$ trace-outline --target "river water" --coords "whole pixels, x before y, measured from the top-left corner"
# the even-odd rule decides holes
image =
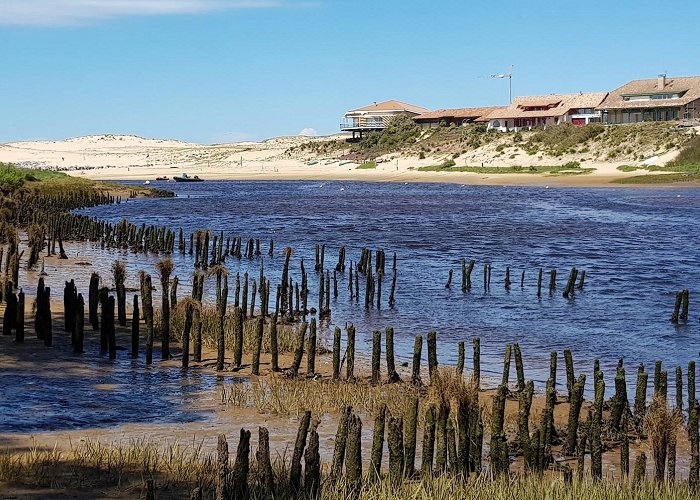
[[[394,326],[397,354],[408,361],[412,350],[414,336],[437,330],[439,360],[444,363],[456,362],[458,340],[467,342],[467,365],[471,359],[471,337],[480,336],[482,345],[482,372],[500,373],[505,343],[520,343],[527,376],[541,385],[547,377],[550,351],[560,352],[559,367],[563,374],[562,350],[572,349],[576,369],[591,373],[594,358],[599,358],[609,386],[618,358],[624,358],[631,386],[638,362],[653,371],[653,361],[662,360],[669,372],[697,357],[700,350],[700,325],[695,292],[700,288],[700,190],[694,189],[565,188],[464,186],[449,184],[418,184],[300,181],[209,182],[163,186],[178,193],[176,198],[130,200],[123,204],[86,209],[79,212],[115,222],[124,217],[135,223],[158,224],[189,233],[203,227],[232,236],[261,239],[266,274],[278,283],[283,262],[282,247],[293,247],[292,279],[300,280],[299,264],[302,257],[311,276],[310,305],[317,302],[318,278],[313,269],[316,242],[326,245],[326,270],[334,268],[340,246],[346,246],[347,260],[357,261],[361,248],[382,249],[387,253],[387,277],[384,282],[382,307],[365,309],[363,301],[350,301],[347,286],[347,272],[339,277],[340,298],[331,301],[332,321],[326,328],[351,322],[356,326],[361,350],[370,351],[371,332]],[[677,290],[690,288],[690,317],[687,324],[674,325],[669,321]],[[586,271],[585,289],[566,300],[561,293],[572,266]],[[229,257],[225,263],[233,274],[247,272],[254,278],[259,274],[260,258],[237,260]],[[174,258],[183,291],[191,281],[193,256],[176,254]],[[460,258],[476,260],[471,292],[461,292]],[[395,251],[399,263],[395,307],[387,306],[391,274],[391,257]],[[154,256],[128,256],[132,272],[153,262]],[[557,292],[550,295],[547,288],[549,269],[558,270]],[[483,290],[483,264],[492,265],[491,287]],[[542,298],[537,299],[537,270],[545,269]],[[507,291],[504,284],[506,266],[511,268],[512,287]],[[266,255],[270,238],[274,239],[276,251],[272,259]],[[449,270],[455,271],[452,289],[445,288]],[[524,287],[520,286],[521,271],[525,271]]]

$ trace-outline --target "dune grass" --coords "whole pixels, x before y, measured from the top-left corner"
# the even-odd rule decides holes
[[[570,162],[565,164],[555,166],[551,165],[523,166],[516,165],[512,166],[495,167],[491,166],[452,166],[446,167],[442,165],[436,165],[420,167],[416,170],[422,171],[443,172],[467,172],[485,174],[541,174],[564,175],[576,175],[587,174],[593,171],[593,168],[582,168],[578,162]]]
[[[367,161],[357,166],[356,169],[374,169],[377,167],[377,163],[374,161]]]

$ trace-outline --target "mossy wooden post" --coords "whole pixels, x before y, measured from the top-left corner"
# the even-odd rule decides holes
[[[109,345],[108,331],[109,327],[106,320],[107,315],[109,291],[108,287],[101,287],[98,294],[100,309],[100,354],[108,353]],[[43,314],[43,305],[43,297],[41,303],[37,301],[37,309],[42,309],[42,316]]]
[[[228,444],[224,434],[218,435],[216,467],[216,477],[215,496],[216,500],[227,500],[229,497],[229,457]]]
[[[505,349],[504,362],[503,372],[502,377],[502,381],[501,385],[502,385],[508,390],[509,377],[509,373],[511,361],[511,354],[512,348],[511,344],[507,344]]]
[[[182,339],[182,353],[181,364],[183,368],[189,368],[189,361],[190,341],[193,322],[194,306],[194,301],[187,299],[185,306],[185,318]]]
[[[307,376],[315,376],[315,365],[317,345],[317,329],[316,318],[312,318],[311,320],[309,333],[307,359]]]
[[[419,335],[415,337],[414,345],[412,367],[412,384],[420,386],[422,383],[420,373],[420,369],[422,353],[422,336]]]
[[[223,274],[224,284],[220,294],[217,306],[217,367],[216,365],[217,371],[223,371],[225,362],[225,322],[228,294],[228,282],[227,275]]]
[[[682,370],[680,366],[677,365],[675,374],[676,390],[676,409],[682,412],[683,408],[683,383]]]
[[[567,380],[567,384],[568,400],[571,401],[572,397],[573,387],[575,383],[575,379],[573,362],[571,350],[567,349],[564,352],[565,368]]]
[[[85,314],[85,306],[82,294],[78,294],[75,315],[76,313],[75,328],[75,341],[73,347],[73,352],[79,354],[84,352],[84,336]],[[22,323],[24,320],[24,293],[20,291],[20,302],[22,310]],[[20,327],[18,323],[17,330],[19,336]],[[22,338],[23,336],[23,330],[22,332]]]
[[[405,477],[410,478],[414,476],[415,472],[415,463],[417,436],[418,415],[419,403],[418,397],[415,396],[410,398],[406,407],[404,434],[403,442],[404,442]]]
[[[671,318],[671,322],[675,324],[677,324],[679,321],[680,310],[682,302],[683,294],[682,292],[677,292],[674,306],[673,313]]]
[[[637,377],[634,408],[634,414],[637,421],[641,422],[646,412],[646,403],[648,380],[648,373],[644,373],[644,365],[641,364],[638,371]]]
[[[18,305],[18,297],[12,292],[5,294],[6,307],[3,316],[3,336],[8,336],[12,335],[12,331],[15,327]]]
[[[456,475],[459,468],[459,458],[457,453],[456,438],[456,434],[454,421],[451,417],[447,422],[447,438],[448,460],[448,465],[447,469],[451,475]]]
[[[258,448],[255,454],[256,458],[257,470],[264,493],[270,498],[274,498],[274,482],[275,480],[270,458],[269,437],[269,433],[268,429],[264,427],[259,427]]]
[[[402,479],[404,468],[403,424],[403,419],[400,417],[389,417],[388,422],[388,433],[387,437],[389,454],[389,479],[391,483],[398,485]]]
[[[298,375],[302,360],[305,346],[306,336],[306,332],[308,328],[308,322],[303,322],[298,330],[297,340],[291,372],[294,377]]]
[[[373,333],[371,367],[371,383],[374,385],[378,385],[381,379],[380,372],[381,348],[381,331],[374,331]]]
[[[99,329],[98,305],[99,303],[98,297],[99,285],[99,275],[96,273],[92,273],[90,278],[88,302],[89,316],[89,321],[91,324],[93,330]]]
[[[461,262],[461,288],[462,292],[466,292],[467,290],[467,278],[466,263],[466,259],[462,257]]]
[[[437,370],[438,366],[437,355],[437,335],[435,331],[429,331],[427,337],[428,361],[429,375],[431,383],[436,375]]]
[[[432,477],[433,471],[433,463],[436,427],[436,413],[435,406],[430,405],[425,409],[424,427],[422,449],[422,456],[421,475],[426,478]]]
[[[386,404],[382,404],[379,409],[375,417],[374,424],[370,463],[369,468],[369,481],[378,481],[381,477],[381,468],[384,444],[385,422],[387,409]]]
[[[320,421],[316,418],[311,426],[309,434],[308,445],[304,455],[305,466],[304,471],[304,486],[306,497],[310,499],[318,498],[321,484],[321,467],[319,447],[319,436],[317,430]]]
[[[25,321],[26,303],[25,294],[21,288],[18,294],[16,317],[15,322],[16,333],[15,331],[15,341],[19,343],[23,343],[25,334]],[[82,352],[82,344],[80,347],[80,351],[75,350],[74,346],[74,352]],[[1,262],[1,255],[0,260]]]
[[[152,364],[154,332],[154,330],[152,296],[152,283],[150,274],[145,274],[144,281],[144,295],[143,300],[146,328],[146,364]]]
[[[157,262],[156,268],[159,272],[161,284],[161,295],[162,303],[161,314],[162,314],[160,327],[161,327],[161,353],[163,361],[171,358],[170,349],[170,299],[169,295],[170,277],[173,270],[173,261],[169,258]]]
[[[311,411],[306,411],[302,417],[299,424],[297,435],[290,468],[290,485],[293,491],[299,491],[301,484],[301,474],[302,470],[301,465],[301,461],[306,444],[307,436],[311,420]]]
[[[248,273],[246,272],[243,277],[242,296],[241,300],[241,304],[240,304],[243,317],[245,319],[247,318],[248,290]]]
[[[232,487],[233,498],[248,498],[248,480],[249,468],[250,440],[251,432],[241,428],[239,442],[236,457],[232,471],[230,480]]]
[[[700,406],[695,399],[689,406],[689,413],[687,429],[688,433],[688,439],[690,443],[689,487],[695,492],[700,486],[700,444],[699,423],[698,419],[700,412]]]
[[[530,413],[534,391],[534,383],[530,379],[527,383],[524,389],[519,395],[518,422],[518,440],[522,450],[525,470],[533,470],[533,452],[530,441],[529,425]]]
[[[448,274],[448,278],[445,288],[451,288],[452,281],[453,275],[453,270],[449,270]]]
[[[400,377],[397,372],[395,366],[394,343],[394,331],[392,327],[387,327],[385,331],[386,337],[385,341],[386,351],[387,374],[389,383],[396,383],[401,381]]]
[[[259,375],[260,360],[260,356],[261,352],[264,333],[264,318],[261,316],[259,316],[256,321],[256,334],[254,347],[253,354],[251,371],[252,375]]]
[[[480,337],[473,337],[473,381],[475,384],[477,391],[480,390]]]
[[[591,475],[593,479],[598,481],[602,479],[602,455],[603,451],[601,434],[602,432],[602,424],[603,404],[605,389],[605,385],[602,380],[598,380],[595,386],[595,400],[590,428],[591,458]]]
[[[348,430],[352,409],[350,406],[344,406],[340,414],[335,440],[333,456],[329,478],[332,484],[336,482],[340,479],[342,473],[343,463],[345,456]]]
[[[635,460],[634,470],[633,477],[632,485],[639,485],[645,482],[646,469],[646,463],[647,461],[645,452],[641,452]]]
[[[507,267],[506,270],[505,283],[505,288],[506,290],[510,290],[511,285],[510,272],[510,267]]]
[[[676,473],[677,442],[677,433],[675,429],[669,433],[668,444],[667,469],[667,482],[672,485],[675,483]]]
[[[576,445],[577,433],[579,425],[580,413],[582,406],[586,378],[585,374],[581,374],[578,379],[574,384],[570,401],[568,420],[567,434],[565,444],[562,453],[565,455],[573,455],[576,450]]]
[[[506,437],[503,430],[505,414],[505,408],[507,389],[507,385],[501,384],[498,388],[496,394],[493,399],[491,421],[491,436],[490,459],[492,474],[497,475],[507,474],[509,467]]]
[[[347,327],[347,340],[346,363],[346,380],[353,382],[355,379],[354,370],[355,348],[355,327],[350,323]]]
[[[463,341],[459,341],[458,344],[458,357],[456,369],[457,374],[461,377],[463,376],[465,357],[465,345]]]
[[[140,315],[138,295],[134,295],[133,304],[132,314],[131,331],[131,358],[134,359],[138,358],[139,346],[139,329],[140,325],[139,321]]]
[[[557,271],[555,270],[551,270],[550,273],[550,280],[549,289],[551,295],[556,289],[556,277]]]
[[[108,343],[109,359],[116,359],[116,347],[115,318],[115,297],[110,295],[108,298],[107,323],[108,329]]]
[[[513,346],[513,350],[515,359],[515,363],[517,380],[517,391],[523,391],[525,388],[525,382],[524,371],[523,366],[522,355],[519,344],[515,343]]]
[[[586,445],[589,431],[588,430],[589,424],[582,424],[582,430],[579,434],[578,442],[576,447],[577,451],[577,477],[579,482],[583,481],[584,477],[584,472],[585,457]]]
[[[332,358],[333,374],[332,376],[333,380],[339,380],[340,376],[340,365],[341,331],[340,327],[336,326],[334,330],[333,341],[333,353]]]
[[[269,336],[271,356],[271,368],[273,372],[280,372],[279,361],[278,346],[277,321],[277,317],[273,316],[270,321],[269,326]]]
[[[626,411],[621,423],[620,442],[620,470],[622,478],[627,478],[629,475],[629,462],[630,458],[629,451],[628,419]]]
[[[239,306],[233,308],[234,334],[234,366],[238,367],[242,367],[243,343],[243,313],[241,307]]]
[[[554,397],[556,402],[556,396],[557,374],[557,351],[550,351],[550,373],[549,377],[552,381],[552,386],[554,390]]]
[[[446,404],[442,403],[437,406],[436,438],[436,447],[435,470],[440,474],[445,472],[448,464],[447,459],[447,420],[448,422],[450,408]]]
[[[543,277],[543,270],[544,269],[540,268],[538,274],[537,291],[537,295],[538,299],[541,298],[541,293]]]
[[[690,408],[692,404],[696,397],[696,388],[695,365],[695,361],[690,360],[688,364],[687,379],[688,408]]]
[[[346,483],[350,490],[349,494],[351,498],[357,498],[362,487],[362,423],[358,415],[352,414],[349,419],[346,449]]]
[[[554,417],[555,395],[554,384],[551,378],[548,381],[545,396],[546,404],[544,412],[542,415],[540,436],[542,441],[542,450],[540,456],[540,466],[542,472],[552,461],[552,457],[551,448],[556,432],[554,424]]]

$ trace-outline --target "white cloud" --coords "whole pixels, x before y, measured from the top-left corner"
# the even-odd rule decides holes
[[[313,128],[308,127],[301,130],[298,135],[301,136],[308,136],[313,137],[318,136],[318,132]]]
[[[197,14],[236,9],[259,9],[298,6],[308,6],[309,4],[292,3],[292,0],[0,0],[0,24],[9,25],[77,25],[118,17]]]

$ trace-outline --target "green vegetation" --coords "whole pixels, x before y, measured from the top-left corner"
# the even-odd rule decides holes
[[[670,173],[666,174],[642,175],[616,179],[610,182],[621,184],[666,184],[680,182],[687,182],[700,181],[700,176],[696,174],[678,173]]]
[[[696,170],[700,165],[700,136],[696,135],[687,142],[677,157],[667,165],[670,167],[685,167],[694,166]]]
[[[382,155],[399,150],[414,143],[420,134],[420,127],[416,125],[412,118],[404,115],[399,115],[389,121],[385,129],[379,132],[371,132],[366,136],[357,144],[353,146],[352,150],[363,154],[368,158],[375,158]]]
[[[377,163],[374,161],[367,161],[363,163],[356,167],[356,169],[374,169],[377,167]]]
[[[44,181],[68,181],[72,179],[80,181],[80,179],[72,178],[63,172],[36,169],[32,169],[17,167],[11,164],[0,163],[0,190],[5,193],[12,191],[21,187],[28,183],[38,183]]]
[[[475,166],[466,166],[462,167],[438,165],[420,167],[416,170],[423,171],[456,172],[467,172],[487,174],[545,174],[568,175],[578,175],[590,173],[595,169],[591,168],[582,168],[578,162],[570,162],[557,166],[533,166],[525,167],[517,165],[513,166],[494,167],[488,166],[483,167]]]
[[[568,153],[572,154],[577,152],[577,148],[590,140],[593,140],[605,131],[604,125],[594,124],[587,126],[577,126],[570,124],[563,124],[561,125],[556,125],[535,131],[528,141],[522,146],[528,153],[542,151],[551,156],[561,156]]]
[[[617,167],[617,171],[618,170],[622,172],[631,172],[636,171],[642,169],[642,167],[635,166],[629,165],[621,165]]]

